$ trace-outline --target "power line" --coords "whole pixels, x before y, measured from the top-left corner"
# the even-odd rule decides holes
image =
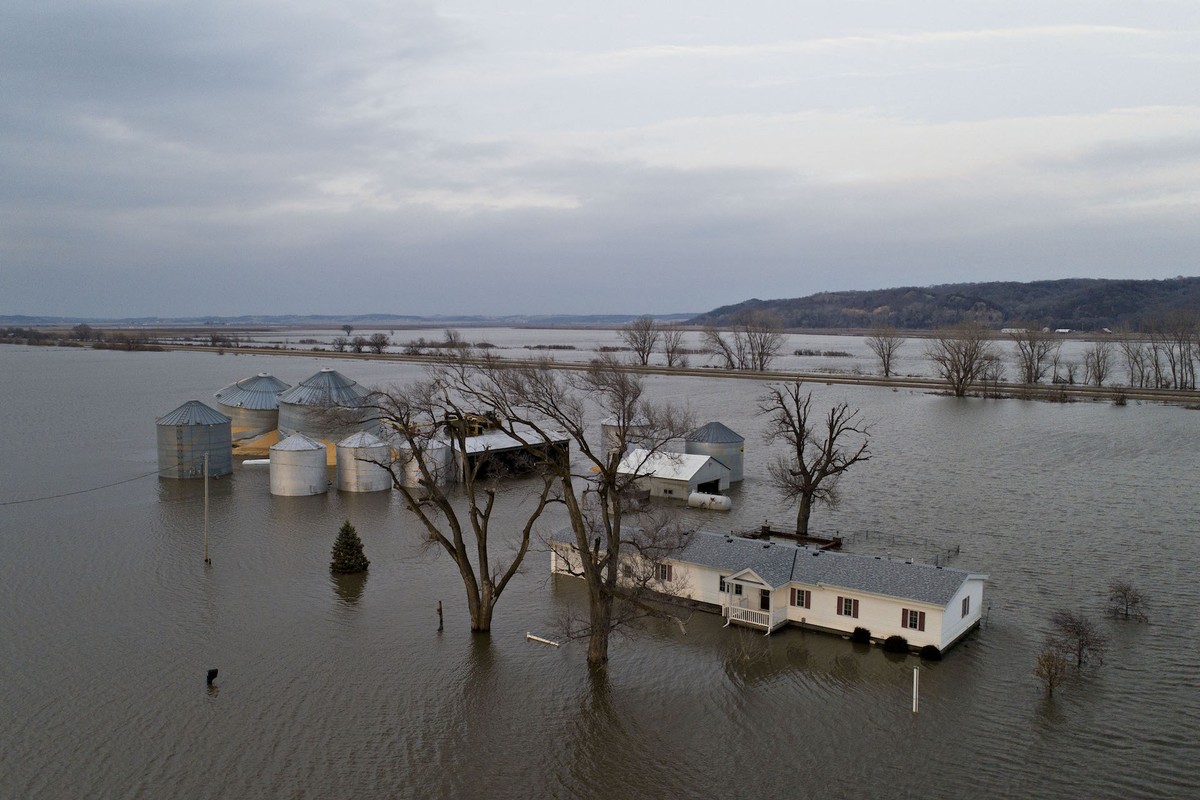
[[[151,472],[136,476],[123,480],[100,486],[69,492],[40,497],[17,500],[5,501],[0,501],[0,506],[5,506],[29,503],[61,498],[100,490],[156,475],[160,472],[156,470]]]

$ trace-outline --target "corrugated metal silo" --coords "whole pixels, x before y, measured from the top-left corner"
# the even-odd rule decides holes
[[[336,448],[337,474],[337,486],[339,491],[354,492],[371,492],[388,490],[392,488],[391,474],[376,462],[388,463],[391,449],[385,442],[370,433],[364,431],[350,435],[338,443]]]
[[[601,433],[603,448],[607,453],[620,446],[621,426],[619,420],[615,417],[611,417],[601,422]],[[625,439],[625,447],[626,451],[641,444],[649,429],[649,421],[643,417],[636,417],[631,420],[626,428]]]
[[[378,424],[365,413],[353,411],[369,393],[367,389],[333,369],[324,368],[296,386],[280,394],[278,426],[281,440],[298,433],[321,439],[340,439],[353,432],[373,428]]]
[[[446,441],[433,440],[426,443],[424,454],[425,461],[440,486],[456,482],[457,474],[454,465],[453,449]],[[411,448],[405,441],[394,446],[400,484],[407,488],[419,487],[422,475],[417,461],[413,457]]]
[[[296,434],[270,448],[270,490],[273,495],[301,496],[325,493],[328,489],[328,474],[326,448],[323,444],[303,434]]]
[[[230,419],[197,400],[191,400],[156,421],[159,470],[160,477],[175,479],[204,478],[204,455],[209,455],[208,476],[213,477],[232,474],[232,445]]]
[[[689,454],[710,456],[728,468],[731,472],[730,483],[743,481],[744,449],[744,438],[721,423],[713,421],[689,434],[685,441],[685,452]]]
[[[255,438],[278,428],[279,412],[279,395],[291,386],[266,373],[260,373],[255,376],[244,378],[220,390],[215,395],[218,401],[218,409],[231,418],[233,436],[235,440]]]

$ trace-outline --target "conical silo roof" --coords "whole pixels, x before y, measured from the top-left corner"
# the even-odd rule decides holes
[[[321,450],[325,450],[325,445],[309,437],[302,433],[296,433],[284,440],[270,447],[270,451],[300,451]]]
[[[369,391],[332,368],[324,368],[296,386],[279,395],[279,402],[298,405],[313,406],[331,405],[349,407],[357,406],[362,399],[368,395]]]
[[[368,431],[359,431],[348,436],[337,443],[337,447],[342,448],[369,448],[373,447],[386,446],[386,442]]]
[[[689,434],[685,440],[690,442],[721,443],[740,443],[746,441],[743,437],[719,422],[714,421],[707,424]]]
[[[157,420],[157,425],[164,426],[217,425],[230,423],[232,419],[197,400],[190,400]]]
[[[241,379],[216,393],[215,397],[225,406],[256,410],[264,410],[277,409],[279,404],[279,395],[291,386],[267,373],[259,373],[258,375]]]

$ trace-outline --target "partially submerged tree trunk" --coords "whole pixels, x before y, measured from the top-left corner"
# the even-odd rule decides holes
[[[494,564],[490,546],[490,525],[500,489],[498,482],[504,471],[492,470],[486,454],[468,458],[468,426],[447,421],[466,420],[468,411],[456,397],[455,387],[436,378],[404,389],[376,390],[364,403],[393,433],[396,456],[378,464],[390,472],[394,487],[403,495],[407,508],[423,526],[427,542],[444,550],[455,563],[464,585],[472,631],[489,633],[495,606],[528,552],[534,526],[552,499],[553,476],[543,474],[535,505],[526,513],[517,547],[507,564]],[[462,499],[448,486],[456,476],[461,487]],[[444,447],[452,448],[453,456],[448,462],[444,457]],[[416,485],[409,479],[416,475]]]
[[[771,387],[759,401],[759,413],[768,417],[764,439],[769,444],[779,440],[786,444],[786,451],[768,466],[771,482],[788,500],[797,504],[796,535],[807,535],[812,507],[817,502],[833,505],[837,502],[837,486],[842,475],[853,465],[869,459],[869,429],[861,419],[860,411],[843,402],[831,408],[820,427],[812,417],[812,393],[802,393],[800,381],[781,387]]]
[[[445,362],[443,369],[460,394],[470,402],[494,409],[501,428],[519,441],[528,441],[566,434],[585,467],[574,471],[569,458],[547,458],[543,452],[531,449],[545,475],[553,480],[557,490],[553,499],[564,504],[578,559],[577,574],[587,585],[589,608],[581,630],[568,630],[568,635],[588,638],[588,663],[601,668],[605,666],[612,632],[646,616],[674,616],[652,603],[652,592],[665,588],[652,572],[642,569],[679,550],[683,541],[671,526],[640,518],[634,526],[621,498],[639,477],[637,464],[631,474],[621,469],[622,457],[633,442],[648,455],[662,451],[666,443],[691,430],[691,418],[672,407],[645,402],[643,380],[609,357],[600,359],[583,372],[557,370],[552,362],[512,365],[485,354],[469,366]],[[609,427],[615,437],[611,447],[589,441],[586,411],[588,401],[610,416]]]

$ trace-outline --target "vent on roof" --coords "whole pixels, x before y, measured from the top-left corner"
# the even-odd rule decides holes
[[[771,543],[769,542],[763,544],[763,548],[766,549],[771,547]]]
[[[815,551],[811,554],[815,557],[819,556],[821,553],[821,551]]]
[[[881,557],[879,556],[874,556],[875,560],[881,560]]]

